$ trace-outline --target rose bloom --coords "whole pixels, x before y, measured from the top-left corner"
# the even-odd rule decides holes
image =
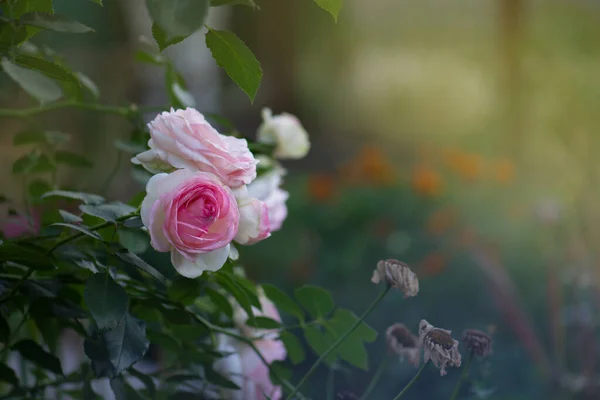
[[[288,192],[280,188],[282,177],[285,172],[284,168],[276,168],[260,176],[251,183],[248,187],[248,192],[250,196],[264,201],[268,209],[269,220],[270,224],[269,229],[272,232],[279,230],[287,216],[287,209],[286,202],[289,196]]]
[[[135,156],[131,161],[135,164],[142,165],[149,171],[153,173],[168,172],[174,169],[184,168],[193,171],[209,172],[217,176],[223,183],[234,188],[250,183],[256,176],[256,166],[258,162],[250,151],[246,140],[220,134],[209,124],[201,113],[191,107],[187,109],[167,112],[158,115],[148,126],[151,138],[148,143],[150,149]]]
[[[0,228],[5,238],[12,239],[27,236],[31,236],[39,234],[41,227],[41,212],[36,209],[32,209],[29,216],[23,214],[9,215],[4,224]]]
[[[264,400],[268,399],[279,400],[282,396],[281,387],[273,385],[270,379],[268,367],[261,360],[251,347],[244,343],[222,334],[218,336],[218,352],[230,353],[216,362],[214,366],[215,370],[228,377],[239,386],[241,390],[222,389],[219,399],[242,400]],[[285,359],[287,355],[284,345],[278,338],[276,333],[249,327],[246,325],[247,315],[238,305],[234,313],[234,322],[245,336],[254,337],[264,335],[262,339],[254,341],[255,346],[269,364],[277,360],[281,361]],[[280,322],[280,315],[272,302],[267,299],[261,291],[259,297],[263,310],[254,310],[255,316],[265,316]]]
[[[284,113],[274,116],[271,110],[267,108],[262,111],[263,122],[258,129],[258,141],[263,143],[275,145],[274,157],[282,159],[299,159],[306,156],[310,148],[310,144],[308,134],[296,117],[288,113]]]
[[[232,190],[226,186],[214,175],[210,173],[182,169],[169,174],[163,173],[155,175],[148,181],[146,189],[147,194],[141,205],[141,218],[151,237],[151,244],[157,250],[163,252],[170,251],[172,264],[181,275],[190,278],[199,277],[205,270],[216,271],[222,267],[230,254],[230,242],[234,239],[242,244],[249,244],[268,236],[268,231],[264,227],[269,223],[265,204],[257,200],[243,198],[251,205],[239,207]]]

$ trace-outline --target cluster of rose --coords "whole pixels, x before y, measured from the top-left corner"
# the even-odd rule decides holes
[[[133,164],[140,164],[153,174],[146,186],[146,195],[141,206],[141,219],[150,236],[152,247],[161,252],[170,252],[172,264],[181,275],[193,279],[208,271],[219,271],[229,258],[237,260],[238,254],[234,244],[250,245],[266,238],[280,228],[287,214],[286,201],[289,194],[280,187],[285,170],[276,159],[298,159],[307,155],[310,145],[307,133],[295,117],[286,113],[274,116],[268,108],[262,112],[264,120],[257,133],[258,142],[272,147],[273,158],[262,156],[257,159],[250,150],[246,140],[221,134],[194,108],[161,113],[148,124],[150,134],[149,149],[132,158]],[[281,398],[281,389],[271,384],[268,367],[248,344],[221,334],[217,337],[218,351],[230,355],[220,359],[214,367],[236,383],[241,389],[204,388],[205,396],[225,391],[231,396],[242,399],[260,398],[264,393],[272,399]],[[286,350],[275,332],[258,331],[246,325],[248,315],[240,306],[234,310],[234,323],[247,338],[262,337],[253,342],[267,363],[286,358]],[[255,314],[281,321],[276,307],[259,291],[262,310],[254,310]],[[257,178],[258,163],[265,163],[262,174]]]

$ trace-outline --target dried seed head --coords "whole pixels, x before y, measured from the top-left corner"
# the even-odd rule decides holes
[[[420,365],[420,350],[418,337],[412,334],[408,328],[404,324],[396,323],[387,328],[386,333],[386,339],[388,347],[391,351],[400,356],[401,362],[406,357],[410,363],[417,367]]]
[[[486,357],[492,354],[492,338],[487,334],[481,331],[473,329],[468,329],[463,332],[462,342],[463,341],[467,348],[475,354],[482,357]]]
[[[436,367],[440,369],[440,375],[446,375],[446,366],[451,366],[460,367],[461,363],[461,355],[458,350],[458,341],[452,338],[451,331],[437,328],[430,324],[425,320],[421,320],[419,327],[419,341],[424,350],[424,362],[431,360]]]
[[[376,284],[382,281],[385,281],[394,288],[402,290],[405,298],[416,296],[419,290],[419,282],[415,273],[404,263],[394,259],[390,259],[386,260],[382,260],[378,262],[376,270],[374,270],[371,281]]]

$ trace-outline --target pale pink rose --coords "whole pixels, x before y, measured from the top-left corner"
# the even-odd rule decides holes
[[[151,138],[148,143],[150,150],[141,153],[130,160],[135,164],[141,164],[149,171],[153,173],[168,172],[174,169],[187,169],[193,171],[209,172],[217,176],[223,183],[234,188],[250,183],[256,176],[256,166],[258,162],[250,151],[246,140],[220,134],[209,124],[201,113],[191,107],[187,109],[167,112],[158,115],[148,126]]]
[[[269,230],[272,232],[279,230],[287,216],[287,209],[286,202],[289,197],[289,193],[279,187],[282,181],[282,176],[286,171],[282,168],[276,168],[267,173],[258,177],[248,187],[248,194],[265,202],[268,209],[269,221]]]
[[[41,229],[41,215],[38,210],[32,209],[30,215],[19,214],[15,215],[9,215],[6,221],[1,228],[3,234],[5,238],[10,239],[26,236],[30,236],[37,235]]]
[[[171,262],[180,274],[189,278],[199,277],[205,270],[216,271],[223,266],[229,255],[231,242],[238,232],[238,225],[240,221],[240,214],[233,191],[223,184],[214,174],[182,169],[169,174],[163,173],[153,176],[147,183],[147,194],[141,205],[141,219],[150,233],[152,247],[161,252],[171,251]]]
[[[281,388],[271,382],[268,368],[262,361],[251,347],[244,343],[221,334],[218,338],[218,351],[231,354],[221,359],[215,363],[214,369],[227,376],[239,386],[242,390],[223,390],[221,394],[222,398],[234,400],[265,400],[269,398],[273,400],[279,400],[282,396]],[[244,335],[251,337],[261,336],[263,338],[253,342],[261,354],[269,364],[275,361],[284,361],[287,355],[285,347],[278,337],[277,333],[248,327],[246,323],[248,316],[239,306],[235,308],[234,322]],[[272,302],[265,297],[263,292],[259,289],[259,297],[263,311],[254,309],[255,316],[265,316],[277,321],[281,321],[280,315]]]
[[[310,148],[310,143],[308,134],[298,119],[293,115],[285,113],[273,116],[271,109],[265,108],[262,113],[263,117],[263,122],[258,129],[258,141],[263,143],[275,145],[274,156],[281,159],[299,159],[306,156]]]
[[[249,195],[246,186],[234,190],[238,205],[240,216],[240,222],[238,232],[234,239],[236,242],[245,245],[250,245],[269,237],[270,233],[269,210],[266,203]]]

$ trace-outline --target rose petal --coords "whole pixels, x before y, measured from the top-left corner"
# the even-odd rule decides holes
[[[224,265],[228,258],[230,245],[229,244],[224,247],[208,253],[197,255],[194,261],[189,260],[174,248],[171,252],[171,261],[178,273],[185,277],[193,279],[202,275],[204,271],[217,271]]]

